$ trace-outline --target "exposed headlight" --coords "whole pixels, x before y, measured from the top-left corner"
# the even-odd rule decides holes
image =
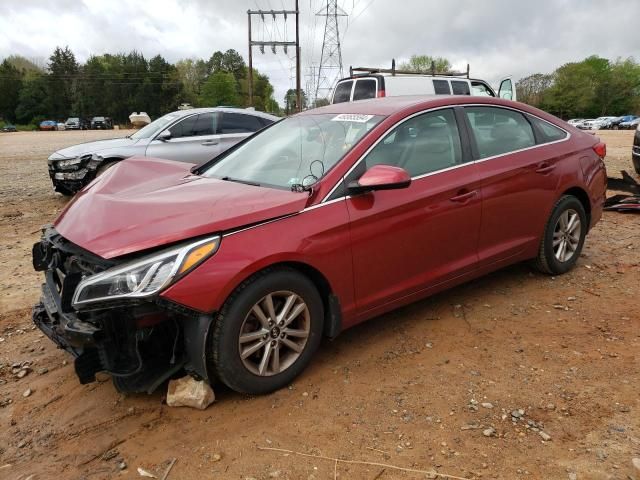
[[[74,306],[81,307],[91,303],[130,298],[143,298],[155,295],[168,286],[178,278],[186,274],[212,255],[218,250],[221,240],[220,236],[214,236],[180,247],[175,248],[115,267],[98,274],[92,275],[81,281],[77,287],[72,302]]]
[[[79,157],[70,159],[66,160],[63,160],[56,162],[57,167],[61,169],[64,169],[72,167],[77,165],[81,163],[82,159]]]
[[[85,177],[87,173],[87,169],[76,170],[78,171],[66,172],[56,172],[53,177],[58,180],[79,180]]]

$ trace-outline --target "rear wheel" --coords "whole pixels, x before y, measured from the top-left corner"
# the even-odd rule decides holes
[[[292,269],[278,269],[258,274],[242,284],[226,302],[215,321],[209,341],[209,360],[210,368],[220,380],[232,389],[243,393],[258,394],[268,393],[288,385],[309,363],[320,342],[323,329],[323,304],[317,289],[307,277]]]
[[[562,197],[555,205],[547,224],[536,261],[536,266],[541,272],[555,275],[565,273],[573,268],[582,250],[588,227],[588,219],[583,205],[576,197],[567,195]]]

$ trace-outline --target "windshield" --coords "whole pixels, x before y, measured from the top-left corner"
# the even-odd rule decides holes
[[[303,186],[307,187],[315,183],[347,153],[370,130],[382,120],[382,116],[354,114],[320,114],[289,117],[264,131],[226,155],[218,162],[203,172],[202,176],[287,189]]]
[[[180,115],[176,113],[169,113],[157,119],[139,130],[135,133],[130,136],[130,138],[137,139],[144,139],[149,138],[153,136],[163,130],[172,122],[180,117]]]

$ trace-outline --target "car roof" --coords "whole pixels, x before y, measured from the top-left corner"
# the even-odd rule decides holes
[[[274,115],[252,109],[246,108],[218,107],[205,107],[201,108],[195,108],[184,110],[178,110],[170,113],[177,114],[181,116],[185,116],[196,113],[225,112],[238,113],[242,114],[255,116],[268,119],[275,120],[281,118]]]
[[[461,104],[485,104],[514,107],[524,111],[530,112],[537,110],[524,104],[494,97],[461,95],[415,95],[411,96],[394,96],[350,102],[344,102],[304,111],[298,115],[329,114],[335,114],[348,113],[374,115],[389,115],[409,111],[440,107]]]

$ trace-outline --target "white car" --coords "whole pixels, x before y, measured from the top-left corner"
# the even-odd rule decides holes
[[[592,130],[598,130],[608,128],[611,126],[612,121],[619,117],[603,116],[604,117],[599,117],[589,122],[588,128]]]
[[[567,121],[568,124],[572,126],[576,127],[584,121],[586,119],[580,118],[574,118],[576,119],[571,119]]]

